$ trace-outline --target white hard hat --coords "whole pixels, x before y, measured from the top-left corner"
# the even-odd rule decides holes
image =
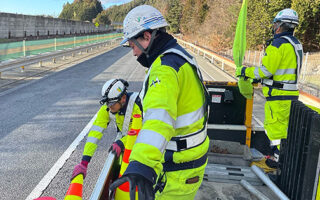
[[[279,12],[276,16],[273,21],[274,23],[277,22],[281,22],[288,23],[296,25],[300,24],[299,23],[299,21],[297,12],[292,9],[287,9],[289,8],[285,9],[284,9]]]
[[[99,102],[102,104],[107,103],[108,106],[110,106],[119,101],[120,101],[121,97],[125,94],[128,86],[129,86],[128,82],[122,79],[111,79],[104,84],[101,91],[102,97],[101,101]]]
[[[123,44],[140,33],[146,30],[152,30],[168,26],[167,22],[163,16],[160,12],[160,11],[153,7],[148,5],[142,5],[134,8],[127,14],[124,20],[123,25],[124,40],[119,44]]]

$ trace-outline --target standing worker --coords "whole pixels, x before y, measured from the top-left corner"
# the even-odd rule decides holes
[[[114,142],[110,148],[111,151],[115,152],[116,156],[119,157],[120,153],[124,151],[124,146],[127,132],[131,127],[132,116],[136,114],[141,114],[141,102],[138,93],[127,93],[127,89],[129,85],[128,82],[122,79],[111,79],[105,83],[102,89],[102,98],[100,102],[101,106],[96,118],[88,135],[86,143],[84,148],[82,160],[80,164],[76,165],[72,174],[72,179],[81,173],[85,178],[88,164],[89,163],[96,150],[98,141],[102,138],[104,129],[106,129],[110,122],[113,120],[116,122],[117,128],[118,133],[121,132],[122,138]]]
[[[263,86],[262,91],[267,100],[265,104],[265,117],[264,126],[272,148],[274,152],[274,160],[267,160],[266,164],[270,167],[276,167],[279,155],[280,143],[281,139],[286,139],[289,120],[290,109],[292,100],[297,100],[299,95],[298,84],[299,71],[302,63],[303,51],[301,43],[293,36],[294,29],[299,24],[298,15],[293,9],[284,9],[278,13],[274,19],[272,29],[274,36],[270,45],[266,48],[265,55],[262,59],[262,65],[257,67],[242,67],[237,70],[236,75],[246,77],[248,78],[261,80],[262,86]]]
[[[190,200],[194,198],[201,184],[206,166],[209,141],[206,131],[207,115],[207,92],[202,82],[201,74],[193,57],[183,49],[171,35],[167,33],[165,29],[168,25],[163,16],[158,10],[151,6],[141,5],[131,10],[124,19],[124,38],[122,44],[128,41],[130,46],[133,50],[133,55],[137,57],[137,61],[148,70],[140,96],[143,102],[143,125],[130,156],[128,168],[120,179],[116,180],[109,188],[113,190],[126,181],[130,182],[130,198],[135,199],[135,189],[137,184],[139,200],[154,199],[154,195],[157,200],[163,199],[168,200]]]

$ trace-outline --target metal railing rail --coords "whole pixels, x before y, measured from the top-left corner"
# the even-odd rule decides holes
[[[236,66],[233,61],[226,58],[222,56],[210,51],[197,46],[191,43],[184,41],[180,39],[176,38],[178,42],[179,43],[186,48],[190,49],[193,52],[201,56],[203,56],[203,58],[207,60],[211,63],[215,63],[215,65],[219,67],[224,71],[228,73],[229,75],[234,76]]]
[[[27,57],[19,59],[9,62],[0,64],[0,79],[1,77],[1,72],[7,71],[10,70],[17,68],[23,68],[28,65],[39,63],[39,66],[41,66],[43,61],[44,61],[52,59],[54,63],[56,58],[66,56],[71,54],[73,56],[78,52],[86,51],[87,52],[88,52],[90,48],[91,50],[96,47],[104,46],[108,45],[112,45],[118,42],[119,42],[120,38],[116,38],[118,39],[109,40],[102,42],[81,46],[71,49],[67,49],[59,51],[46,53],[47,54],[41,54],[34,56]]]

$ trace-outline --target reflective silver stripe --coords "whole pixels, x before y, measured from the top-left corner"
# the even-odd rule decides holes
[[[285,90],[298,90],[298,85],[296,84],[284,84],[282,89]]]
[[[162,153],[163,153],[168,143],[168,142],[161,134],[154,131],[148,130],[141,130],[139,134],[135,143],[135,144],[140,143],[147,144],[151,145],[155,147]]]
[[[281,140],[279,139],[277,140],[271,140],[270,143],[271,146],[276,146],[281,144]]]
[[[134,92],[136,93],[131,94],[130,98],[129,99],[126,111],[124,118],[122,129],[122,136],[125,136],[127,133],[129,129],[129,126],[132,113],[135,101],[138,95],[138,93]]]
[[[260,68],[263,73],[266,77],[271,77],[272,75],[273,74],[269,72],[267,68],[263,65],[261,65]]]
[[[159,120],[167,124],[173,126],[171,127],[175,128],[175,121],[169,114],[165,109],[148,109],[145,114],[144,117],[143,122],[144,124],[146,120]]]
[[[94,137],[88,137],[86,141],[87,142],[88,142],[92,143],[97,144],[97,142],[100,140]]]
[[[92,125],[91,129],[89,130],[93,131],[97,131],[102,133],[104,130],[105,129],[101,127],[96,125]]]
[[[296,74],[296,69],[278,69],[275,74],[276,75],[281,75],[292,74]]]
[[[176,125],[175,129],[187,126],[192,124],[199,120],[203,117],[204,117],[204,106],[206,105],[203,105],[197,110],[190,113],[185,114],[178,117],[177,116]]]
[[[196,134],[193,133],[188,135],[192,135],[187,137],[185,136],[179,136],[184,138],[180,139],[182,140],[186,140],[186,148],[185,150],[199,145],[206,139],[207,133],[206,129],[204,129],[204,130]],[[167,144],[166,150],[178,151],[177,142],[175,141],[169,141],[168,146]]]
[[[260,75],[259,74],[259,67],[255,67],[254,71],[254,75],[256,79],[261,79]]]

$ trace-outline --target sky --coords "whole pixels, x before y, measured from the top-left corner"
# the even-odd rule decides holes
[[[51,16],[58,17],[63,8],[63,5],[68,2],[72,4],[73,0],[0,0],[0,12],[13,13],[29,15],[49,15]],[[113,5],[118,5],[126,3],[132,1],[130,0],[100,0],[104,8],[107,8]]]

